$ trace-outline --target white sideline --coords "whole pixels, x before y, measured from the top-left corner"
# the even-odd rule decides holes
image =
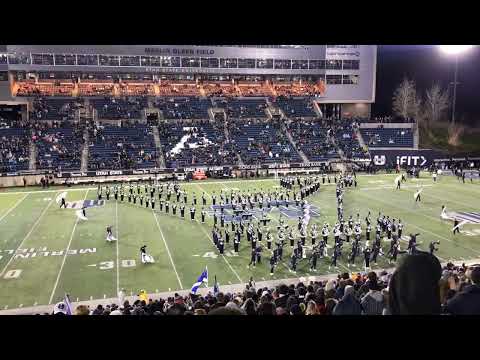
[[[26,195],[15,203],[0,219],[0,222],[12,211],[30,194],[26,194]]]
[[[67,254],[70,249],[70,248],[73,238],[77,224],[78,224],[79,218],[77,217],[73,228],[71,234],[67,247],[64,254],[59,272],[58,272],[56,280],[52,291],[49,300],[49,304],[51,304],[57,288],[59,281],[64,265],[66,261]],[[89,191],[88,188],[85,193],[84,202],[86,199]]]
[[[181,290],[183,287],[179,275],[177,271],[167,243],[162,231],[156,215],[154,211],[152,210],[157,226],[159,230],[164,243],[171,263],[177,278]]]
[[[118,201],[115,202],[116,210],[116,242],[116,256],[117,270],[116,283],[117,295],[119,294],[120,288],[119,265],[119,241],[118,222]]]
[[[0,192],[0,196],[2,195],[17,194],[23,194],[28,193],[26,194],[39,193],[48,193],[64,191],[76,191],[93,190],[97,190],[97,187],[91,187],[87,188],[61,188],[54,190],[42,190],[30,191],[4,192]],[[275,181],[279,179],[250,179],[238,180],[216,181],[208,181],[202,182],[200,183],[206,185],[215,184],[245,183],[249,181],[256,182]],[[392,176],[396,174],[358,174],[357,177],[387,176]],[[187,185],[191,186],[198,185],[200,182],[189,182],[187,183],[182,183],[182,186]],[[108,184],[108,182],[105,183]]]
[[[29,237],[42,218],[45,213],[54,201],[53,197],[52,199],[49,203],[44,209],[33,225],[32,227],[19,245],[16,249],[16,250],[12,255],[9,260],[0,273],[0,276],[2,276],[8,267],[15,257],[15,254],[17,250],[21,248],[23,244]]]

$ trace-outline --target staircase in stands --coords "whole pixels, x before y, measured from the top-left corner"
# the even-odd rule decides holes
[[[30,142],[29,149],[29,170],[36,170],[36,162],[37,150],[36,146],[34,142]]]
[[[154,140],[156,146],[156,150],[158,155],[157,158],[157,163],[158,167],[163,168],[165,168],[165,162],[164,153],[163,153],[161,144],[160,137],[157,126],[153,126],[152,128]]]
[[[85,173],[88,169],[89,149],[89,133],[88,128],[85,128],[84,132],[83,133],[84,144],[82,150],[81,161],[81,165],[80,170]]]
[[[287,118],[282,118],[280,121],[281,128],[283,132],[287,137],[290,143],[293,148],[298,154],[299,156],[302,160],[302,162],[307,164],[310,162],[308,158],[304,153],[303,151],[298,148],[295,141],[285,125],[285,119]]]

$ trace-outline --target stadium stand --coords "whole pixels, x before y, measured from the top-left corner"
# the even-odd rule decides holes
[[[315,315],[319,316],[338,315],[415,315],[419,314],[438,315],[442,314],[463,315],[480,313],[480,307],[478,302],[480,283],[480,266],[459,266],[449,263],[442,267],[435,257],[427,253],[419,253],[415,255],[408,255],[394,271],[373,271],[366,273],[343,273],[326,280],[311,281],[307,284],[299,282],[288,285],[282,284],[275,286],[258,286],[251,280],[242,291],[222,292],[215,294],[198,295],[192,294],[182,296],[176,293],[172,297],[145,300],[123,301],[109,305],[99,306],[78,305],[73,315],[253,315],[294,316]],[[51,314],[66,315],[65,307],[55,305]],[[420,270],[423,276],[417,276]]]
[[[342,119],[340,120],[336,120],[330,124],[334,125],[333,126],[333,134],[334,134],[337,146],[342,150],[345,156],[349,159],[356,157],[362,157],[366,154],[366,150],[362,149],[358,141],[354,128],[357,124],[355,120],[349,119]]]
[[[294,98],[278,97],[274,103],[274,104],[280,108],[287,117],[292,118],[315,117],[317,116],[313,108],[313,104],[309,98]]]
[[[28,169],[29,163],[30,130],[29,126],[19,121],[7,121],[3,119],[0,119],[0,172],[13,172]]]
[[[98,118],[103,119],[117,120],[128,119],[142,119],[143,115],[143,111],[147,106],[147,99],[143,97],[130,97],[128,98],[112,98],[92,99],[91,102],[98,113]]]
[[[45,124],[40,125],[36,123],[32,138],[38,150],[37,159],[37,169],[44,169],[69,170],[79,170],[81,162],[81,151],[84,143],[83,138],[83,128],[66,123],[55,123],[50,127]]]
[[[223,129],[220,126],[205,120],[194,120],[196,121],[170,122],[171,123],[162,122],[158,127],[163,150],[167,167],[179,167],[184,166],[207,165],[215,166],[224,165],[232,165],[237,162],[235,153],[231,143],[226,140]]]
[[[95,170],[100,169],[112,169],[145,168],[155,167],[156,162],[156,151],[152,131],[150,127],[146,125],[137,123],[125,123],[120,126],[95,126],[90,130],[90,150],[89,169]]]
[[[382,128],[380,127],[375,129],[368,128],[364,128],[360,130],[365,143],[371,147],[400,147],[413,148],[413,133],[411,129],[405,128]]]
[[[75,120],[75,113],[77,109],[83,106],[82,100],[78,100],[76,101],[68,98],[60,99],[36,98],[33,103],[33,110],[30,115],[31,119],[38,120],[55,120],[59,121],[64,120]]]
[[[229,118],[239,119],[243,119],[256,118],[262,119],[266,118],[265,110],[267,106],[266,99],[240,99],[236,98],[227,100],[225,99],[217,100],[216,105],[221,108],[224,108]]]
[[[207,99],[180,97],[172,97],[166,98],[155,99],[154,103],[154,107],[160,109],[165,119],[206,119],[209,117],[208,110],[212,105],[211,101]]]
[[[279,124],[274,122],[257,120],[242,121],[242,120],[229,121],[229,127],[231,130],[231,135],[235,143],[236,148],[245,164],[251,165],[261,163],[281,163],[286,161],[297,162],[302,162],[297,153],[291,146],[286,136],[281,129]]]
[[[325,124],[320,120],[314,120],[310,121],[291,121],[287,123],[287,128],[296,142],[297,147],[305,154],[310,161],[322,161],[338,157],[338,154],[333,144],[328,139],[328,130]]]

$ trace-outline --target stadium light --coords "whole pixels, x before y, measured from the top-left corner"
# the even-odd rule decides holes
[[[440,50],[446,54],[455,56],[455,65],[454,80],[453,84],[454,86],[453,90],[452,109],[452,114],[451,121],[453,125],[455,122],[455,117],[456,95],[457,82],[458,64],[458,56],[462,53],[467,51],[474,47],[472,45],[440,45]]]

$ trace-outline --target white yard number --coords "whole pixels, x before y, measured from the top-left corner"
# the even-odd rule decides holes
[[[218,255],[213,252],[208,252],[204,254],[203,257],[217,258]]]
[[[18,269],[16,270],[10,270],[4,274],[4,279],[15,279],[19,277],[22,271],[23,270]]]
[[[122,267],[135,267],[136,265],[136,264],[135,260],[122,260]]]
[[[106,270],[113,269],[114,265],[114,262],[112,261],[105,261],[100,263],[99,269],[104,270]]]
[[[462,231],[462,233],[468,236],[476,236],[480,235],[480,229],[474,229],[470,230],[466,230]]]

